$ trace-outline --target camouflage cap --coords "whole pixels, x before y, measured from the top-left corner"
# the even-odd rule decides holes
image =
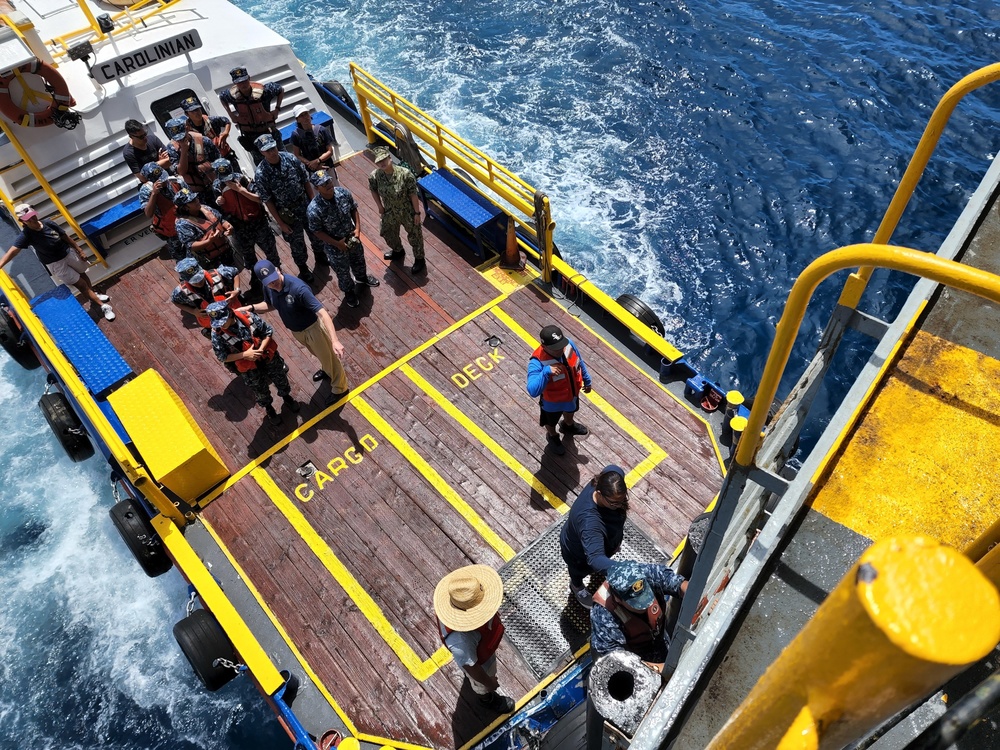
[[[606,578],[610,588],[618,600],[636,610],[645,610],[654,602],[654,594],[644,578],[642,567],[639,563],[632,561],[613,562],[608,570]]]
[[[277,148],[277,144],[274,138],[271,134],[262,134],[254,142],[255,145],[261,152]]]
[[[324,169],[320,169],[310,175],[310,181],[317,186],[321,186],[334,183],[334,175],[328,170]]]
[[[144,164],[140,171],[141,176],[150,182],[154,183],[158,182],[166,176],[166,173],[162,166],[155,162]]]
[[[373,161],[377,164],[387,159],[391,159],[391,153],[388,148],[382,147],[376,147],[373,152]]]
[[[174,141],[178,141],[183,140],[187,132],[187,125],[188,121],[186,117],[176,118],[168,120],[164,127],[169,138]]]
[[[222,158],[214,160],[211,165],[217,176],[217,178],[223,181],[229,181],[238,180],[240,176],[238,172],[234,172],[232,164],[228,159]]]
[[[178,206],[183,206],[200,200],[200,197],[198,193],[185,187],[179,190],[174,196],[174,203]]]
[[[227,301],[218,301],[210,304],[204,309],[211,321],[211,328],[220,328],[229,320],[231,309]]]
[[[198,262],[193,258],[188,257],[180,260],[175,266],[175,270],[182,281],[187,281],[198,272],[202,270]]]
[[[203,106],[199,99],[193,95],[182,100],[180,105],[183,111],[187,112],[200,109],[203,110]]]
[[[234,83],[239,83],[245,81],[249,81],[250,77],[246,68],[244,67],[233,67],[230,72],[231,78]]]

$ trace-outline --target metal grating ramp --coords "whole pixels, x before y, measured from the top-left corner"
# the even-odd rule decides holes
[[[589,613],[570,597],[568,571],[560,553],[559,536],[566,519],[561,519],[499,570],[504,586],[504,599],[500,612],[505,628],[505,639],[515,647],[539,681],[572,659],[573,654],[588,641],[590,630]],[[618,560],[633,560],[651,563],[665,563],[669,560],[638,527],[627,520],[622,548],[614,558]],[[600,581],[590,581],[590,591],[595,590]]]

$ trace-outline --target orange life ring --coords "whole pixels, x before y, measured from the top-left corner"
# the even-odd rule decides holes
[[[62,76],[50,65],[36,59],[0,76],[0,111],[15,123],[25,127],[40,127],[53,124],[57,112],[66,110],[75,105],[75,100],[70,96],[68,87]],[[31,88],[21,74],[30,74],[41,78],[45,84],[45,89],[41,91]],[[21,92],[20,97],[21,103],[17,105],[11,97],[10,85],[15,79],[19,81]],[[35,104],[47,101],[47,106],[40,110],[28,109],[29,104]]]

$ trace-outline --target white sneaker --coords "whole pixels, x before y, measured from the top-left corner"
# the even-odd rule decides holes
[[[580,605],[586,609],[591,609],[594,603],[592,596],[586,587],[577,587],[570,583],[570,591]]]
[[[103,313],[105,319],[109,321],[113,321],[116,317],[111,305],[106,303],[101,305],[101,309]]]
[[[101,303],[106,303],[110,300],[109,296],[105,294],[97,293],[96,295],[98,299]]]

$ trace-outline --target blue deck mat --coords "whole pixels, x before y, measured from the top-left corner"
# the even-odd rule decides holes
[[[61,350],[72,364],[91,393],[98,399],[102,398],[115,387],[133,375],[133,371],[65,285],[61,285],[31,301],[33,310]]]
[[[82,224],[81,228],[88,237],[98,234],[138,214],[141,210],[141,202],[137,196],[128,199],[112,207]]]
[[[439,169],[422,177],[418,181],[418,185],[424,189],[429,195],[443,203],[448,210],[475,229],[479,228],[501,213],[500,209],[495,206],[490,210],[483,206],[450,180]]]

